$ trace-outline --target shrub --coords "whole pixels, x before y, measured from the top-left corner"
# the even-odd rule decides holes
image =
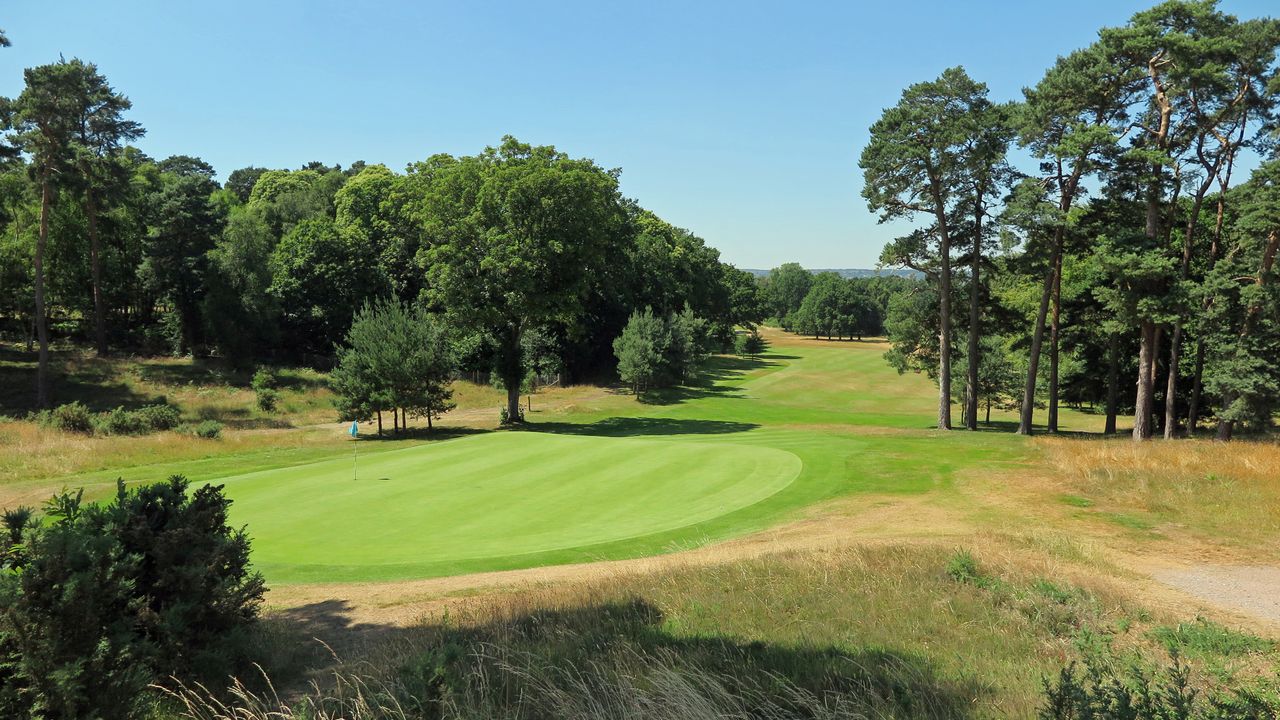
[[[38,414],[36,419],[41,426],[66,432],[93,433],[93,417],[86,406],[78,401],[61,405],[52,410],[44,411]]]
[[[510,416],[508,409],[505,406],[500,408],[500,425],[506,426],[521,423],[523,423],[525,419],[523,409],[518,409],[517,417],[513,420]]]
[[[156,404],[142,407],[135,411],[144,427],[151,431],[157,431],[170,430],[177,427],[181,419],[180,411],[176,407],[166,404]]]
[[[118,407],[111,411],[96,416],[93,420],[94,432],[107,435],[133,435],[172,429],[177,426],[180,420],[180,411],[176,408],[163,403],[141,407],[135,410],[127,410],[122,407]]]
[[[216,439],[220,438],[221,432],[224,427],[222,423],[216,420],[208,419],[194,425],[191,429],[192,434],[198,437],[206,439]]]
[[[1171,652],[1185,652],[1189,655],[1230,657],[1255,653],[1265,653],[1273,649],[1273,643],[1257,636],[1233,630],[1201,617],[1193,623],[1180,623],[1176,627],[1162,626],[1155,629],[1151,634]]]
[[[1145,668],[1140,665],[1119,663],[1108,657],[1089,657],[1084,672],[1078,672],[1074,663],[1062,669],[1056,681],[1044,680],[1045,696],[1039,715],[1042,720],[1073,720],[1086,718],[1147,720],[1240,720],[1278,717],[1280,703],[1272,687],[1253,688],[1230,684],[1205,690],[1193,680],[1191,668],[1174,653],[1167,667]]]
[[[146,686],[173,676],[196,680],[218,678],[242,665],[236,651],[257,617],[264,589],[261,577],[249,571],[249,542],[244,533],[227,526],[228,501],[220,486],[203,486],[190,493],[188,480],[176,475],[165,482],[128,492],[121,482],[111,503],[84,504],[83,493],[62,492],[47,503],[44,522],[34,520],[31,512],[5,513],[5,533],[0,533],[0,597],[6,610],[0,617],[0,718],[95,718],[117,720],[138,716]]]
[[[271,413],[277,410],[280,397],[278,391],[270,388],[263,388],[256,391],[256,402],[257,406],[261,411]]]
[[[250,385],[255,393],[257,407],[264,412],[275,412],[278,406],[280,396],[278,391],[279,379],[273,370],[266,367],[260,367],[252,377]]]

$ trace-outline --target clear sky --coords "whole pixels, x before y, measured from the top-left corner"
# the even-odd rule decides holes
[[[437,152],[471,154],[509,134],[622,169],[623,191],[667,220],[698,233],[740,267],[768,268],[793,259],[811,267],[871,267],[895,229],[877,225],[861,198],[857,160],[871,124],[905,87],[959,63],[991,87],[994,99],[1014,99],[1060,55],[1090,43],[1099,27],[1118,24],[1156,0],[1079,0],[1069,3],[926,0],[914,2],[590,2],[353,2],[349,0],[165,1],[8,0],[0,9],[0,22],[14,46],[0,51],[0,96],[21,92],[21,68],[76,56],[96,63],[114,86],[134,100],[133,117],[148,129],[139,145],[151,155],[194,154],[213,164],[222,176],[242,166],[296,167],[312,159],[347,165],[361,159],[397,169]],[[1244,18],[1276,13],[1275,0],[1224,0],[1221,7]]]

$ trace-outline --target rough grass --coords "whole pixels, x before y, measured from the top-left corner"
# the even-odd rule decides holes
[[[568,586],[545,587],[455,601],[409,628],[366,626],[337,651],[352,663],[321,674],[288,711],[272,696],[245,692],[223,712],[190,713],[201,718],[317,717],[374,718],[431,717],[454,718],[890,718],[1029,717],[1042,705],[1043,682],[1073,660],[1102,654],[1121,666],[1146,663],[1165,656],[1158,630],[1169,626],[1111,583],[1067,565],[1048,565],[1025,550],[1007,547],[970,551],[901,545],[778,554],[753,560],[671,570]],[[333,606],[294,609],[272,621],[295,624],[299,636],[322,632],[335,619]],[[1211,646],[1195,663],[1203,669],[1224,655]],[[198,691],[184,696],[188,707],[211,707]]]
[[[1148,530],[1168,524],[1187,529],[1203,538],[1262,548],[1273,545],[1280,532],[1280,445],[1272,441],[1239,441],[1227,445],[1207,440],[1190,440],[1136,444],[1126,439],[1102,440],[1043,438],[1036,441],[1047,462],[1057,470],[1072,494],[1070,503],[1111,522],[1136,530]]]

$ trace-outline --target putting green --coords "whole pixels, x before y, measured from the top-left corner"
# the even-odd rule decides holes
[[[737,444],[505,432],[479,435],[371,454],[358,460],[358,479],[354,479],[351,457],[222,478],[233,501],[232,523],[247,524],[254,540],[254,563],[272,583],[361,581],[424,577],[498,567],[517,567],[591,557],[591,547],[665,533],[707,521],[755,504],[782,490],[799,474],[802,464],[798,456],[781,449]]]

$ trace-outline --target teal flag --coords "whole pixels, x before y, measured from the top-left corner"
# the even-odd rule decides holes
[[[353,421],[351,425],[349,430],[349,434],[355,439],[358,435],[358,421]]]

